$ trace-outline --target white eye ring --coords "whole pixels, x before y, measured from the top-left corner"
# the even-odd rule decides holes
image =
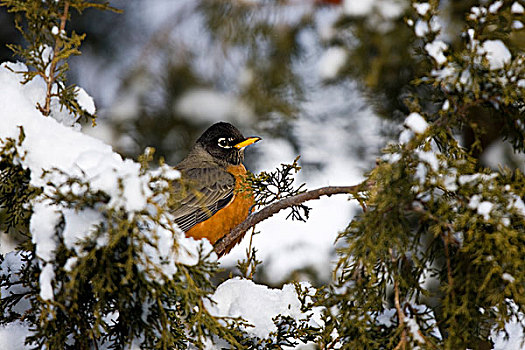
[[[232,138],[227,138],[229,139],[223,138],[219,138],[218,141],[218,145],[219,147],[227,149],[231,148],[233,147],[229,145],[228,141],[232,141]]]

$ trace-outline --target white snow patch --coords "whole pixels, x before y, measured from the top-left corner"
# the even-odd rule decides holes
[[[483,42],[482,47],[485,53],[491,70],[495,70],[503,68],[505,64],[509,63],[512,57],[510,52],[504,43],[500,40],[487,40]]]
[[[72,258],[68,258],[68,259],[64,265],[64,267],[63,267],[66,272],[71,272],[74,267],[76,264],[78,260],[78,258],[76,257],[70,257]]]
[[[99,224],[103,219],[102,215],[96,211],[89,208],[79,212],[71,209],[64,209],[63,212],[65,220],[65,225],[63,233],[64,243],[68,249],[73,249],[77,250],[77,254],[79,253],[77,244],[92,232],[95,225]]]
[[[420,160],[430,165],[433,171],[437,171],[439,168],[439,161],[435,153],[431,151],[425,151],[417,150],[416,153]]]
[[[522,198],[514,194],[514,196],[513,194],[514,200],[511,206],[517,210],[520,215],[525,216],[525,204]]]
[[[474,195],[470,198],[468,206],[471,209],[477,209],[481,201],[481,196],[479,195]]]
[[[382,156],[381,159],[390,163],[391,164],[393,164],[399,161],[402,157],[402,155],[398,153],[387,153]]]
[[[491,4],[488,9],[490,13],[497,13],[499,9],[500,9],[503,4],[503,2],[502,0],[498,0]]]
[[[414,29],[416,36],[421,37],[423,37],[430,32],[430,28],[429,27],[428,22],[420,19],[418,19],[415,24]]]
[[[494,204],[488,201],[482,201],[477,207],[477,212],[478,214],[483,216],[485,220],[488,220],[490,215],[489,215],[494,206]]]
[[[419,182],[422,186],[425,182],[427,173],[428,173],[427,168],[423,163],[418,163],[418,166],[417,164],[415,175],[414,175],[417,180],[419,180]]]
[[[405,119],[404,123],[407,127],[417,134],[422,134],[427,130],[429,125],[426,121],[419,113],[413,112]]]
[[[413,338],[415,340],[419,343],[425,343],[424,339],[421,335],[419,326],[415,320],[411,318],[406,318],[405,321],[408,326],[408,327]]]
[[[523,28],[524,26],[524,25],[521,21],[515,20],[512,23],[512,28],[516,30],[519,30]]]
[[[371,12],[373,8],[376,1],[374,0],[345,0],[343,4],[343,10],[346,15],[355,16],[365,16]]]
[[[15,321],[0,327],[0,350],[26,350],[30,348],[24,344],[26,337],[30,335],[29,325],[19,321]]]
[[[401,144],[405,144],[409,142],[414,137],[414,133],[413,131],[409,129],[406,129],[402,131],[399,136],[399,143]]]
[[[391,308],[389,309],[385,309],[382,313],[378,315],[377,320],[379,324],[384,325],[387,327],[391,327],[394,323],[392,321],[397,314],[397,310],[395,308]]]
[[[86,189],[80,185],[66,183],[70,175],[88,183],[91,191],[100,191],[106,193],[110,199],[107,206],[116,209],[124,209],[131,215],[148,209],[148,200],[152,195],[150,184],[153,174],[143,174],[139,164],[130,160],[125,160],[108,145],[92,137],[59,123],[55,119],[43,117],[35,107],[36,102],[41,101],[45,94],[46,86],[41,77],[36,77],[25,85],[20,84],[21,75],[10,71],[8,67],[16,71],[28,71],[24,64],[2,63],[0,67],[0,85],[2,89],[0,96],[0,139],[17,138],[20,131],[19,126],[23,127],[25,138],[18,151],[25,156],[19,160],[21,165],[31,172],[30,185],[43,188],[43,195],[33,202],[33,213],[30,220],[30,230],[41,270],[40,279],[40,294],[43,299],[50,301],[53,297],[52,281],[55,275],[52,263],[58,243],[56,226],[63,217],[64,225],[63,237],[66,247],[74,250],[81,255],[76,243],[90,236],[94,226],[102,220],[101,214],[95,210],[89,209],[76,211],[56,205],[45,199],[46,195],[52,196],[56,190],[81,196]],[[171,224],[171,230],[143,228],[145,236],[157,234],[156,239],[159,244],[146,253],[163,268],[167,275],[174,272],[175,262],[195,264],[198,246],[193,240],[186,239],[181,232],[177,232],[178,237],[174,237],[175,224]],[[181,174],[168,167],[161,167],[154,172],[175,180]],[[96,242],[99,246],[107,244],[108,239],[107,235],[101,235]],[[65,271],[72,269],[77,261],[69,259],[64,267]],[[173,250],[173,238],[179,239],[180,252]],[[92,113],[94,111],[88,98],[82,106]],[[52,104],[52,114],[59,110],[60,106]],[[81,100],[88,95],[81,91]],[[44,172],[56,168],[57,172]],[[170,223],[164,223],[164,227],[169,227]]]
[[[375,7],[380,14],[384,19],[390,19],[390,20],[398,18],[404,13],[406,6],[406,2],[404,1],[381,0],[377,1]]]
[[[305,316],[300,310],[301,304],[298,298],[294,285],[290,284],[284,285],[282,289],[276,289],[270,288],[264,285],[259,285],[250,280],[246,280],[238,278],[234,278],[221,283],[211,298],[215,303],[206,302],[205,305],[210,314],[219,317],[242,317],[255,327],[246,328],[246,331],[260,337],[266,337],[269,333],[278,330],[271,319],[280,314],[284,316],[290,316],[298,321]],[[321,321],[320,318],[314,316],[314,320],[318,325]]]
[[[51,283],[55,276],[52,264],[46,264],[44,268],[42,269],[39,277],[40,293],[40,297],[44,300],[53,300],[54,295],[53,290]]]
[[[431,8],[431,6],[429,3],[425,2],[426,3],[413,3],[414,8],[415,8],[419,15],[424,16],[426,15]]]
[[[525,8],[517,1],[513,3],[511,7],[511,12],[514,14],[523,14],[525,12]]]
[[[506,334],[502,331],[498,332],[493,331],[491,334],[491,337],[494,342],[494,350],[524,350],[523,340],[524,338],[523,327],[520,321],[514,320],[510,321],[505,324],[505,330],[508,334],[508,339]],[[523,317],[522,313],[520,317]]]
[[[434,41],[425,45],[425,49],[430,56],[439,64],[437,65],[442,65],[447,62],[447,59],[444,53],[448,48],[447,44],[440,40],[434,40]]]
[[[78,103],[81,109],[92,115],[96,114],[96,109],[95,104],[93,99],[84,89],[80,87],[76,87],[75,90],[77,103]]]
[[[514,283],[515,279],[513,276],[508,273],[503,273],[502,275],[502,279],[510,283]]]
[[[331,47],[326,50],[320,59],[318,68],[320,77],[324,80],[328,80],[336,78],[338,74],[346,63],[348,58],[348,52],[344,48],[340,47]]]
[[[43,262],[48,262],[54,259],[57,245],[55,232],[55,228],[60,219],[60,215],[56,206],[43,203],[36,203],[33,207],[33,214],[30,220],[30,230],[32,233],[32,241],[36,247],[36,254]]]

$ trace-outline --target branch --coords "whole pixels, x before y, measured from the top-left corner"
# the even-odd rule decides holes
[[[52,89],[53,85],[56,79],[55,73],[56,67],[60,60],[56,57],[59,55],[62,44],[62,41],[60,37],[64,31],[68,17],[69,1],[65,1],[64,10],[60,18],[60,26],[53,52],[53,56],[49,72],[49,76],[44,76],[47,86],[45,102],[44,108],[39,105],[39,109],[43,114],[45,116],[49,116],[51,110],[50,103],[51,105]]]
[[[318,199],[323,196],[330,196],[336,194],[354,194],[367,188],[367,184],[360,184],[352,186],[330,186],[308,191],[291,197],[286,198],[271,204],[257,212],[248,216],[243,222],[238,225],[231,231],[217,242],[214,246],[215,251],[219,257],[223,255],[229,246],[245,234],[246,231],[260,222],[272,216],[282,210],[294,206],[299,205],[307,201]]]

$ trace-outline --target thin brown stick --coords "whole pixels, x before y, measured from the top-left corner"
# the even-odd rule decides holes
[[[44,107],[38,106],[40,110],[45,116],[49,116],[51,107],[50,106],[52,94],[52,88],[54,83],[56,79],[55,73],[56,67],[59,61],[57,57],[60,51],[62,45],[62,41],[60,37],[64,31],[66,24],[68,16],[69,5],[70,5],[69,1],[65,1],[64,7],[64,11],[60,18],[60,24],[59,33],[56,40],[53,52],[53,56],[49,72],[49,76],[46,76],[45,79],[47,87],[45,102]]]
[[[223,255],[227,247],[228,247],[246,232],[250,228],[262,221],[272,216],[282,210],[297,205],[299,205],[307,201],[318,199],[323,196],[330,196],[336,194],[354,194],[366,188],[362,184],[351,186],[328,186],[309,191],[290,197],[281,200],[271,204],[257,212],[249,216],[241,223],[215,244],[214,249],[219,256]]]

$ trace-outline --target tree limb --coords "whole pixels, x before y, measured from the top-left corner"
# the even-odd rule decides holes
[[[336,194],[354,194],[367,188],[367,184],[360,184],[352,186],[328,186],[309,191],[290,197],[280,200],[269,205],[255,213],[248,216],[243,222],[238,225],[214,245],[214,249],[218,256],[223,255],[226,249],[239,238],[250,228],[262,221],[272,216],[282,210],[297,205],[299,205],[307,201],[318,199],[323,196],[330,196]]]

